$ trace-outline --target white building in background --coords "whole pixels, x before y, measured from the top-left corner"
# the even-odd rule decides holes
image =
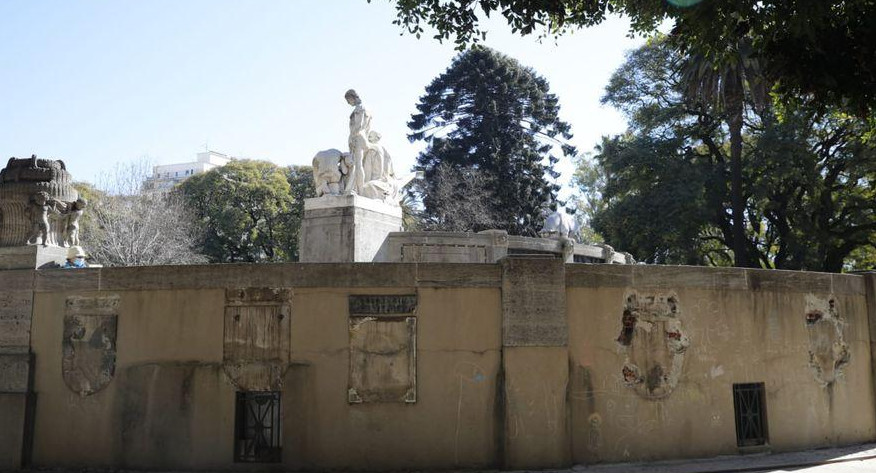
[[[237,158],[213,151],[208,150],[203,152],[197,153],[196,161],[176,164],[158,165],[153,167],[153,175],[149,177],[145,183],[145,188],[150,191],[167,192],[176,185],[189,177],[206,172],[216,167],[222,166]]]

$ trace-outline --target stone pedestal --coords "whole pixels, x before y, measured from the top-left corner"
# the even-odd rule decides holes
[[[300,261],[317,263],[342,262],[380,262],[387,261],[388,233],[402,231],[402,211],[400,207],[388,204],[372,199],[351,195],[349,196],[325,196],[305,200],[305,210],[300,233]]]
[[[0,247],[0,270],[27,269],[45,269],[55,267],[64,263],[66,258],[67,248],[54,246],[28,245],[29,246]]]

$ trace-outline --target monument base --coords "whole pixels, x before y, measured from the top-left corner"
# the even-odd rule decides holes
[[[327,195],[317,198],[306,199],[304,215],[300,232],[300,261],[315,263],[344,262],[381,262],[387,260],[388,233],[402,231],[402,211],[400,207],[392,205],[376,200],[353,195],[335,196]]]
[[[56,267],[63,264],[66,260],[67,248],[53,246],[29,245],[27,246],[5,247],[0,247],[0,270],[27,269],[46,269]]]

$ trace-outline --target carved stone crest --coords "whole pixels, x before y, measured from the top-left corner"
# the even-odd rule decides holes
[[[631,291],[626,294],[621,323],[622,327],[617,341],[625,361],[621,371],[623,382],[641,396],[648,399],[659,399],[670,395],[676,386],[683,369],[684,355],[690,343],[689,339],[683,329],[678,297],[675,293],[655,294],[640,294]]]
[[[91,297],[72,296],[67,298],[62,343],[62,377],[69,389],[83,396],[87,396],[97,392],[107,386],[114,376],[115,370],[117,346],[117,323],[119,300],[119,295]]]
[[[835,296],[819,297],[812,294],[807,294],[806,299],[805,322],[808,330],[809,340],[809,364],[813,372],[816,381],[825,386],[832,384],[842,375],[843,369],[849,362],[851,358],[848,345],[844,339],[844,330],[845,322],[837,307]]]

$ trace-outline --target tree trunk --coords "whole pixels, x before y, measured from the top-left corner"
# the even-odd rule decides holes
[[[731,209],[733,224],[733,247],[735,266],[740,267],[751,267],[752,265],[748,254],[745,228],[745,219],[744,215],[745,207],[742,189],[743,184],[742,169],[742,145],[743,105],[741,96],[728,97],[728,107],[729,117],[728,121],[730,144],[731,198]]]

